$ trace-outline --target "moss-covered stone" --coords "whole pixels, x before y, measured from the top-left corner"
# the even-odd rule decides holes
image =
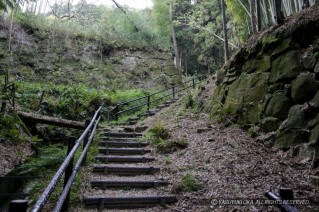
[[[225,102],[224,109],[228,114],[235,115],[239,115],[240,119],[239,121],[244,123],[246,122],[253,123],[257,121],[259,117],[259,115],[262,110],[262,105],[258,103],[260,103],[264,98],[268,90],[267,85],[269,77],[269,73],[264,73],[258,72],[260,73],[256,73],[250,74],[244,73],[236,80],[230,85],[227,97]]]
[[[226,73],[225,69],[221,69],[217,71],[217,79],[216,84],[219,85],[224,81]]]
[[[284,129],[286,130],[282,130],[278,131],[277,136],[275,143],[275,147],[286,150],[293,146],[303,143],[307,142],[308,140],[309,133],[303,130],[289,129]]]
[[[317,124],[311,131],[311,132],[310,136],[309,141],[312,142],[314,141],[319,142],[319,124]]]
[[[311,116],[308,116],[308,106],[306,105],[293,105],[289,111],[288,118],[285,126],[286,128],[297,129],[305,129],[307,128],[307,124],[310,120]]]
[[[268,117],[264,118],[261,122],[261,126],[264,131],[269,132],[277,130],[279,126],[281,121],[277,118],[273,117]]]
[[[291,92],[292,99],[297,103],[303,103],[312,99],[314,95],[319,87],[319,82],[314,79],[314,75],[310,73],[305,73],[307,74],[302,74],[295,79],[292,83]]]
[[[260,61],[255,59],[251,59],[253,60],[249,60],[244,64],[243,68],[243,72],[250,73],[255,72],[260,63]]]
[[[311,55],[311,56],[303,58],[303,64],[305,68],[305,69],[309,69],[311,70],[315,67],[316,61],[316,57],[315,55]]]
[[[260,62],[257,68],[258,72],[259,71],[265,72],[270,70],[271,68],[271,58],[269,56],[265,56]]]
[[[270,78],[270,82],[285,81],[291,79],[292,79],[298,76],[302,69],[299,59],[301,54],[297,51],[291,51],[279,57],[273,62],[272,67]]]
[[[284,94],[284,92],[279,92],[275,93],[270,101],[267,106],[266,111],[267,116],[275,117],[280,119],[284,119],[287,117],[288,113],[289,110],[292,105],[290,101]]]
[[[281,42],[275,49],[272,53],[272,57],[273,56],[277,55],[283,52],[294,48],[296,44],[295,43],[292,39],[291,37],[290,37],[286,39]]]

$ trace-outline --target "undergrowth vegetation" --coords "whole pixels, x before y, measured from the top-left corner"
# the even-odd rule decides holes
[[[29,197],[33,203],[37,200],[54,175],[59,166],[61,165],[64,160],[66,156],[66,145],[54,144],[54,145],[39,147],[39,153],[33,157],[29,159],[23,164],[10,173],[10,175],[17,176],[31,176],[42,177],[39,179],[37,179],[28,183],[25,189],[29,191]],[[74,204],[80,201],[80,197],[79,190],[83,184],[84,177],[83,173],[79,172],[76,177],[71,190],[70,196],[71,204]],[[97,142],[99,139],[99,135],[97,134],[89,149],[87,156],[87,166],[95,162],[95,156],[98,152],[98,146]],[[50,201],[57,201],[63,189],[63,177],[57,185],[55,190],[50,197]],[[74,162],[80,157],[81,151],[78,150],[75,156]]]
[[[145,138],[146,140],[150,140],[152,145],[155,147],[158,152],[163,153],[169,153],[183,149],[187,147],[188,146],[188,142],[186,138],[172,138],[171,133],[167,128],[166,129],[163,122],[156,122],[153,126],[148,132]]]
[[[185,192],[193,191],[197,191],[201,188],[201,184],[200,184],[195,176],[189,173],[190,174],[186,174],[188,175],[183,176],[182,181],[182,190],[187,191]]]
[[[14,114],[4,113],[0,113],[0,141],[3,140],[8,140],[12,142],[17,143],[26,140],[25,136],[22,135],[19,128],[19,124],[21,124],[21,122],[19,118]]]

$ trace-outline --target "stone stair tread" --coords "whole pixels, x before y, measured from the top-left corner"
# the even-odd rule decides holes
[[[100,143],[99,141],[99,146],[103,146],[116,147],[144,147],[149,145],[149,143],[147,142],[139,142],[123,141],[101,141]]]
[[[106,208],[114,208],[123,209],[128,208],[126,209],[137,208],[142,208],[155,206],[175,203],[177,202],[177,198],[176,197],[172,195],[144,196],[106,196],[102,195],[100,196],[96,196],[84,197],[83,201],[86,206],[98,206],[100,210],[101,209]]]
[[[107,163],[143,163],[150,162],[155,160],[156,159],[152,157],[136,156],[97,156],[96,159],[102,162]]]
[[[160,169],[156,167],[152,167],[148,166],[149,167],[143,166],[119,166],[101,165],[94,165],[93,168],[93,173],[100,173],[116,175],[121,175],[128,176],[133,175],[154,174],[154,173],[159,171]]]
[[[104,137],[99,138],[102,140],[100,141],[121,141],[125,142],[123,141],[128,142],[133,142],[138,140],[135,138],[118,138],[110,137],[112,138]]]
[[[129,155],[136,154],[141,155],[148,153],[152,152],[151,151],[150,149],[136,148],[99,148],[99,153],[104,154],[113,154],[119,155],[117,154],[125,155]]]
[[[90,181],[91,185],[91,187],[96,187],[104,189],[109,188],[124,188],[128,187],[133,188],[154,188],[156,187],[168,185],[168,182],[163,180],[120,180],[116,179],[118,180],[92,180]]]
[[[104,132],[104,135],[112,137],[128,138],[137,137],[139,137],[143,135],[142,133],[132,133],[116,132]]]

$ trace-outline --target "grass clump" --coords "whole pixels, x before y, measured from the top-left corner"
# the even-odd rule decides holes
[[[188,192],[191,191],[198,191],[201,187],[201,186],[197,179],[192,174],[189,174],[185,175],[182,179],[182,188],[183,190]]]
[[[183,104],[186,109],[190,109],[194,108],[195,104],[195,102],[192,94],[190,93],[188,93],[183,99]]]
[[[20,123],[21,122],[17,116],[13,114],[4,113],[0,113],[0,141],[1,139],[1,138],[5,140],[17,143],[23,141],[27,139],[22,135],[21,134],[19,129],[18,126]]]
[[[166,128],[165,127],[163,122],[158,122],[153,125],[153,127],[148,132],[146,137],[150,140],[152,145],[155,147],[158,152],[163,153],[169,153],[182,149],[186,148],[188,145],[186,138],[181,138],[175,139],[171,138],[171,136],[170,131]]]

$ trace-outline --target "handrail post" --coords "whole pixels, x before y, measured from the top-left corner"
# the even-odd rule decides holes
[[[83,144],[83,150],[88,142],[89,137],[91,133],[91,129],[90,129],[84,139]],[[90,120],[86,120],[85,123],[85,129],[89,126],[90,122]],[[86,163],[86,153],[84,157],[81,165],[84,166]]]
[[[12,86],[12,104],[14,110],[15,108],[15,101],[16,91],[16,87],[14,83]]]
[[[115,117],[116,121],[118,121],[118,117],[119,113],[118,115],[119,110],[119,106],[117,105],[116,104],[115,113]]]
[[[151,111],[150,110],[150,103],[151,97],[149,94],[147,97],[147,112]]]
[[[194,77],[192,78],[193,90],[195,87],[195,78]]]
[[[175,101],[175,86],[174,84],[172,88],[173,94],[173,101]]]
[[[9,205],[9,212],[18,212],[16,211],[23,212],[27,212],[28,202],[27,200],[12,200]]]
[[[64,189],[67,184],[69,179],[72,174],[73,168],[74,157],[73,156],[71,160],[65,171],[64,180]],[[67,211],[69,207],[70,193],[71,192],[69,192],[63,204],[61,211]],[[70,153],[75,144],[75,140],[72,138],[68,140],[68,145],[67,156]]]

